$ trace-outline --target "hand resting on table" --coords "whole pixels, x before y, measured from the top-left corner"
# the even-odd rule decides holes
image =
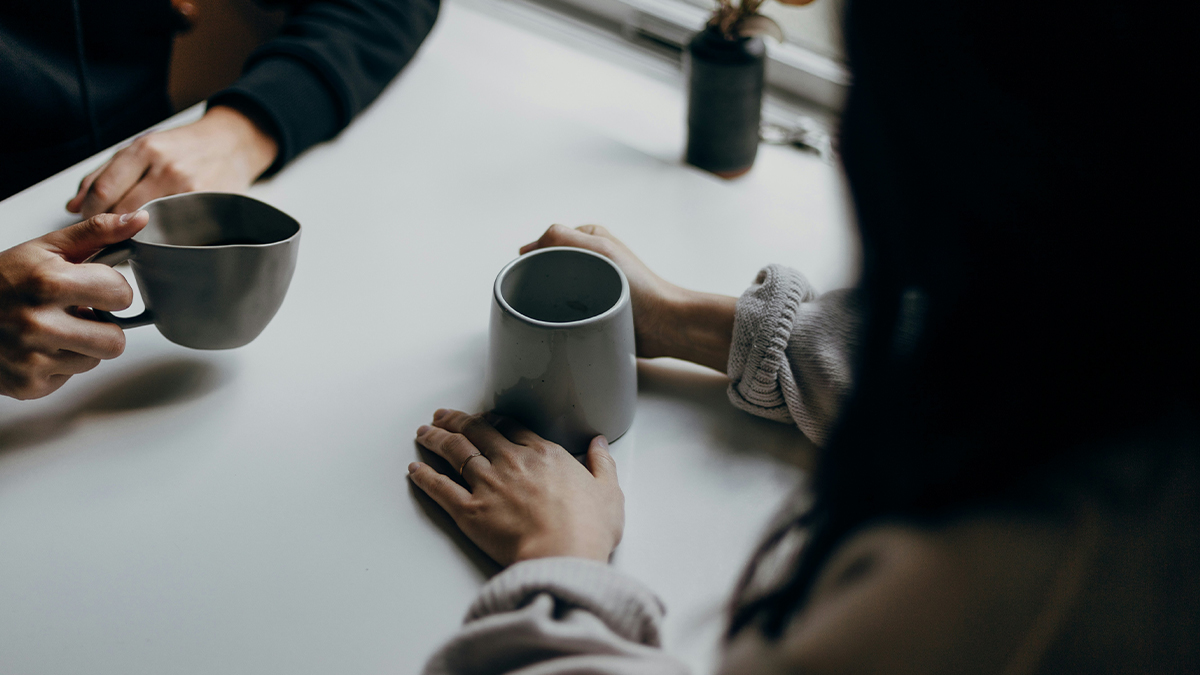
[[[76,194],[67,204],[67,210],[87,218],[100,213],[128,213],[159,197],[194,191],[239,191],[249,186],[274,162],[279,148],[276,141],[255,122],[239,111],[225,106],[214,106],[200,120],[184,126],[141,136],[119,151],[104,165],[84,178]]]
[[[595,438],[588,449],[585,466],[558,445],[548,442],[511,419],[491,415],[479,416],[452,410],[437,410],[431,424],[418,428],[416,442],[446,460],[454,471],[460,471],[467,488],[419,461],[408,466],[412,482],[445,509],[466,535],[494,560],[505,566],[527,559],[564,556],[579,557],[605,562],[621,539],[624,523],[624,496],[617,482],[616,467],[602,435]]]

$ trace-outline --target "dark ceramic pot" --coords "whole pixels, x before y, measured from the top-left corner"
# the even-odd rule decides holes
[[[723,177],[730,178],[743,174],[752,167],[758,147],[762,97],[764,88],[765,47],[761,37],[726,39],[716,28],[708,27],[693,38],[686,49],[686,66],[689,80],[687,162]]]

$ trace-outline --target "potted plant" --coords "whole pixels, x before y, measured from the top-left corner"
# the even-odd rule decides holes
[[[685,67],[689,83],[686,162],[725,178],[730,178],[745,174],[752,167],[758,147],[766,55],[765,46],[760,35],[769,34],[782,41],[782,31],[775,21],[757,12],[765,0],[741,0],[735,5],[732,0],[718,0],[718,5],[706,27],[691,40],[685,51]]]

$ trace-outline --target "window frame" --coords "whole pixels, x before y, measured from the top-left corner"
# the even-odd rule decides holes
[[[709,10],[678,0],[535,0],[540,4],[552,9],[564,10],[575,16],[590,17],[598,23],[617,27],[624,36],[631,39],[644,38],[682,50],[694,34],[705,26],[710,15]],[[779,43],[768,38],[766,77],[768,87],[835,113],[842,111],[850,82],[850,72],[843,63],[794,43]]]

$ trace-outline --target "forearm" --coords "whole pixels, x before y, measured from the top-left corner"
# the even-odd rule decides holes
[[[333,137],[378,96],[381,91],[410,60],[432,28],[439,9],[439,0],[325,0],[306,3],[291,17],[279,35],[259,48],[249,59],[241,79],[211,98],[210,105],[230,104],[244,110],[254,110],[269,121],[279,145],[277,156],[267,173],[273,173],[310,146]]]
[[[676,295],[668,305],[661,318],[658,343],[652,346],[648,351],[656,356],[672,357],[700,364],[721,372],[726,372],[733,331],[737,298],[728,296],[677,289]]]

